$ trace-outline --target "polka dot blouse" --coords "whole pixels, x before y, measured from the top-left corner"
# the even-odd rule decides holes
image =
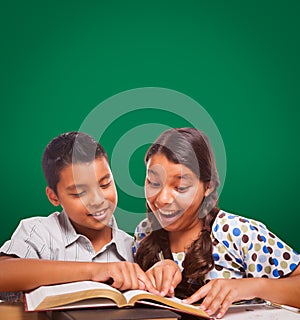
[[[266,226],[260,222],[239,216],[220,210],[216,218],[212,227],[211,237],[213,245],[213,255],[215,263],[214,267],[205,277],[206,282],[215,278],[235,278],[258,277],[277,278],[288,275],[296,268],[300,260],[299,254],[292,249],[266,228]],[[140,242],[145,236],[151,232],[150,222],[145,218],[136,228],[133,247],[133,253],[135,254]],[[178,264],[181,270],[185,255],[184,251],[177,253],[172,253],[174,261]]]

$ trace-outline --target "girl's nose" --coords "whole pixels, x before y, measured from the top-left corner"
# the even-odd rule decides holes
[[[173,196],[171,190],[167,187],[163,187],[159,193],[158,194],[155,202],[160,206],[160,207],[165,205],[170,204],[173,202]]]

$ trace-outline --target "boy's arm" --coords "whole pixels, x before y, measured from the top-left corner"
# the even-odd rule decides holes
[[[113,280],[112,286],[120,290],[133,289],[146,289],[153,293],[157,292],[146,275],[137,264],[128,262],[116,262],[108,263],[86,262],[56,261],[37,259],[27,259],[9,256],[0,256],[0,291],[24,291],[33,289],[42,285],[47,285],[87,280],[103,282]]]

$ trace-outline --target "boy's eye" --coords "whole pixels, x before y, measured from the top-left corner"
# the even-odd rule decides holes
[[[81,191],[83,192],[75,193],[73,193],[70,195],[76,198],[78,198],[84,195],[85,193],[85,191]]]
[[[100,187],[103,189],[108,188],[110,185],[112,181],[113,180],[108,180],[110,181],[105,181],[105,182],[100,184]]]

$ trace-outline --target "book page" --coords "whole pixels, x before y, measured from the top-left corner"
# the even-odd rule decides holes
[[[145,304],[156,306],[165,307],[167,306],[169,309],[180,310],[180,311],[197,315],[208,318],[210,317],[202,310],[198,307],[193,305],[183,303],[181,299],[174,297],[164,297],[152,294],[146,291],[140,290],[131,290],[123,293],[127,300],[130,305],[134,305],[135,302]]]
[[[123,293],[128,303],[130,303],[130,301],[136,301],[142,299],[148,299],[161,302],[162,303],[164,303],[168,305],[178,305],[178,308],[182,307],[180,306],[185,306],[199,310],[197,306],[195,306],[183,303],[181,299],[174,297],[164,297],[157,295],[155,295],[146,291],[142,290],[131,290]]]
[[[78,301],[73,303],[65,304],[66,305],[51,308],[50,310],[59,310],[78,309],[87,309],[94,308],[107,307],[111,308],[113,307],[117,307],[116,303],[114,303],[111,299],[105,298],[100,298],[102,299],[96,298],[93,298],[82,301]]]
[[[174,302],[182,304],[181,300],[175,297],[172,298],[168,297],[164,297],[157,295],[155,295],[147,291],[143,290],[128,290],[130,291],[123,292],[123,294],[125,297],[128,303],[130,303],[130,301],[136,301],[140,299],[151,299],[157,301],[161,301],[161,302],[165,301],[165,303],[168,303],[170,301],[174,301]]]
[[[123,294],[126,299],[127,303],[130,303],[131,300],[135,300],[133,298],[139,295],[148,295],[153,296],[153,294],[151,294],[148,292],[144,290],[131,290],[123,292]]]
[[[118,290],[106,284],[90,281],[81,281],[79,282],[74,282],[56,285],[42,286],[30,292],[25,294],[25,297],[28,310],[33,310],[44,301],[47,297],[64,296],[69,294],[71,296],[72,293],[88,291],[97,290],[108,290],[117,294],[121,294]]]

